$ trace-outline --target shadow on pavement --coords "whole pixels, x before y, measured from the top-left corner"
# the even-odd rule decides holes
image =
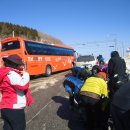
[[[57,103],[61,103],[61,106],[58,108],[57,115],[61,118],[65,120],[68,120],[68,126],[70,129],[71,130],[86,130],[85,127],[84,122],[82,121],[78,112],[74,110],[75,111],[70,110],[69,107],[69,100],[67,98],[60,96],[55,96],[51,98],[53,99],[51,100],[53,100]]]

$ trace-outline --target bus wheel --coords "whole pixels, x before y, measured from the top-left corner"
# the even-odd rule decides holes
[[[45,75],[48,76],[50,76],[52,72],[51,70],[51,66],[49,65],[46,66],[46,71]]]

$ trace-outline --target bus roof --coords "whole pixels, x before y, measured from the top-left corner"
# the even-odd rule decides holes
[[[63,44],[54,44],[54,46],[60,47],[73,49],[73,48],[67,45]]]
[[[23,40],[27,41],[40,43],[43,44],[55,46],[65,48],[73,49],[74,50],[73,48],[67,45],[63,44],[48,44],[38,41],[36,41],[25,39],[21,37],[9,37],[4,39],[0,42],[3,43],[8,42],[14,40]]]
[[[2,39],[1,42],[2,43],[8,42],[14,40],[19,40],[23,38],[17,37],[7,37],[9,38]]]

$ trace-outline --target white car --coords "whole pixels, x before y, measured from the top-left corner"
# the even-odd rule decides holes
[[[93,66],[96,65],[97,60],[96,59],[93,55],[81,55],[83,56],[79,56],[76,61],[76,66],[82,67],[86,67],[85,66],[89,68],[90,69],[92,69]]]

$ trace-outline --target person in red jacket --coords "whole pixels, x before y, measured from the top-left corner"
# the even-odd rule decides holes
[[[4,63],[4,67],[0,68],[0,91],[2,95],[0,105],[1,112],[1,116],[4,121],[3,130],[25,130],[26,126],[25,114],[24,109],[25,107],[30,105],[34,102],[33,101],[29,88],[29,84],[30,78],[28,73],[20,69],[24,68],[23,67],[23,63],[21,57],[15,54],[3,58]]]

